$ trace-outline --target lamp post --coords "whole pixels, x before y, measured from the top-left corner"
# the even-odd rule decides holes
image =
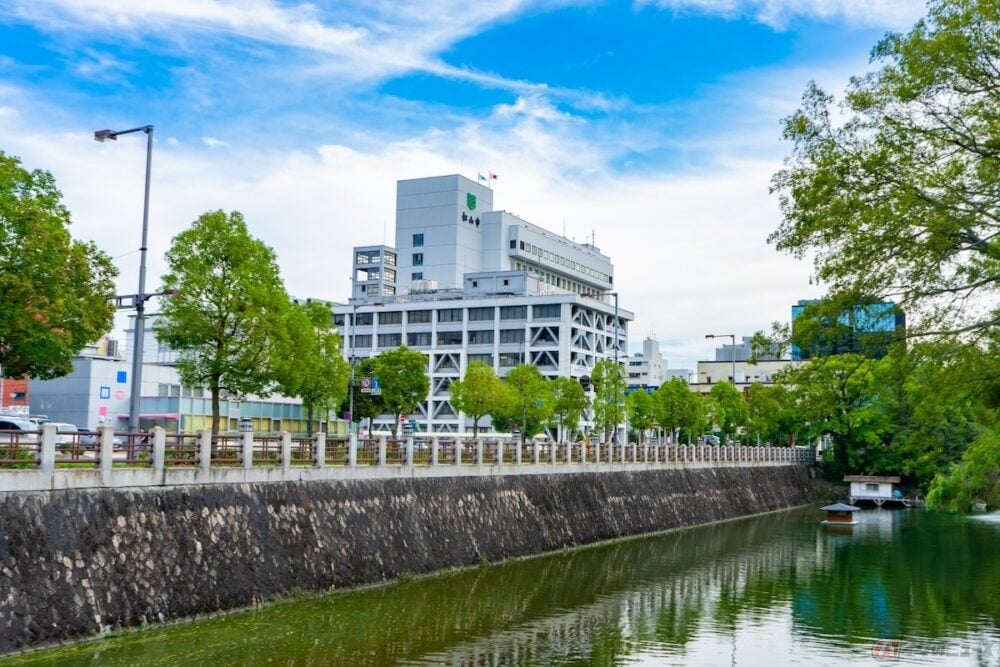
[[[352,309],[351,321],[348,330],[350,338],[350,353],[349,357],[350,365],[349,408],[350,424],[350,430],[355,432],[354,397],[355,373],[355,331],[357,310],[358,304],[353,298],[351,301]]]
[[[736,377],[735,342],[736,338],[735,334],[709,334],[704,337],[707,339],[723,338],[727,337],[731,338],[732,342],[731,356],[732,362],[732,382],[735,388],[736,384]]]
[[[146,263],[152,151],[153,145],[153,125],[147,125],[122,131],[100,130],[95,132],[94,137],[96,141],[117,140],[118,136],[143,131],[147,138],[143,217],[140,252],[140,263],[138,293],[131,297],[131,304],[126,303],[129,297],[117,297],[118,308],[134,308],[136,312],[135,321],[130,398],[129,429],[134,432],[140,429],[140,415],[139,410],[145,326],[144,319],[145,301],[159,294],[149,294],[145,293]]]

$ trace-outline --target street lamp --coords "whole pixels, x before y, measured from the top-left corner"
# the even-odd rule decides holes
[[[349,409],[350,431],[355,431],[354,398],[355,372],[355,331],[358,303],[353,299],[351,299],[352,312],[350,324],[348,330],[350,339],[349,342],[350,380],[349,391]]]
[[[707,339],[723,338],[728,337],[732,339],[731,360],[732,358],[732,382],[735,388],[736,384],[736,362],[735,355],[736,357],[735,342],[736,338],[735,334],[709,334],[704,337]]]
[[[119,296],[116,301],[119,308],[134,308],[136,312],[133,348],[129,425],[130,431],[138,431],[140,427],[140,415],[139,410],[144,340],[144,319],[145,301],[160,294],[147,294],[145,290],[146,266],[152,149],[153,145],[153,125],[147,125],[122,131],[100,130],[94,133],[95,140],[102,142],[109,140],[117,140],[118,136],[138,132],[145,132],[147,140],[143,216],[140,252],[140,266],[138,291],[135,295]]]

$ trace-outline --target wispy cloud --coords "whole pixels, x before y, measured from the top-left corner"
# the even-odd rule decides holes
[[[202,138],[203,143],[210,148],[218,148],[228,146],[227,142],[221,140],[210,136],[206,136]]]
[[[695,12],[732,18],[751,17],[760,22],[778,29],[784,29],[794,18],[806,18],[832,21],[839,20],[858,26],[889,27],[900,30],[910,27],[924,12],[926,3],[921,0],[637,0],[637,6],[651,6],[678,12]]]

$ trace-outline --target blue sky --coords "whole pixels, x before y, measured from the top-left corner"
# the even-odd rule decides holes
[[[582,240],[591,234],[615,262],[622,305],[636,313],[632,342],[650,334],[662,340],[672,367],[688,366],[712,353],[703,333],[724,331],[747,335],[777,319],[787,320],[791,303],[818,292],[809,282],[810,265],[777,254],[763,242],[781,219],[767,185],[789,147],[780,142],[780,119],[792,112],[808,80],[840,94],[851,75],[867,71],[870,47],[889,30],[907,30],[923,12],[922,3],[905,0],[669,0],[629,2],[580,1],[464,3],[442,0],[408,3],[385,0],[302,4],[274,0],[135,2],[112,0],[9,0],[0,6],[0,149],[54,173],[73,214],[75,236],[95,240],[119,261],[121,292],[135,291],[143,143],[135,136],[110,145],[92,142],[94,129],[156,125],[149,270],[155,286],[168,240],[206,209],[243,210],[254,233],[275,248],[291,293],[341,301],[346,298],[351,245],[391,240],[395,180],[435,174],[497,172],[497,205]]]

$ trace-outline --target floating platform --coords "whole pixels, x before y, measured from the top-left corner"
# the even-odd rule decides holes
[[[859,511],[859,507],[842,503],[835,504],[826,506],[820,509],[827,512],[826,519],[820,522],[822,525],[826,525],[830,527],[847,527],[857,525],[858,521],[854,517],[854,512]]]

